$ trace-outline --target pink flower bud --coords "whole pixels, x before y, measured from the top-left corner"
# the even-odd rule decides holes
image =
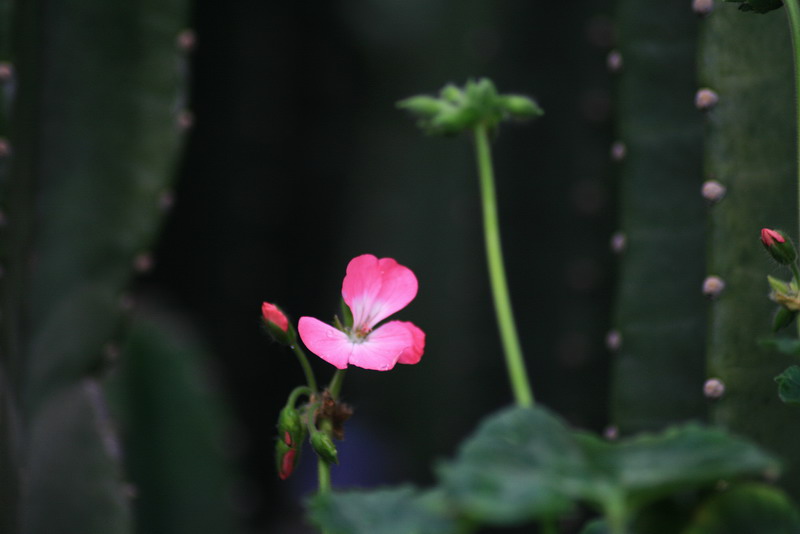
[[[765,247],[769,247],[774,246],[776,242],[781,243],[785,243],[785,238],[781,234],[774,230],[766,228],[761,228],[761,240]]]
[[[761,242],[773,258],[778,262],[785,265],[793,263],[797,259],[797,254],[793,244],[786,237],[782,232],[767,228],[762,228],[761,233]]]
[[[271,303],[264,302],[262,305],[262,313],[264,320],[268,323],[272,323],[285,333],[288,329],[288,320],[281,310]]]

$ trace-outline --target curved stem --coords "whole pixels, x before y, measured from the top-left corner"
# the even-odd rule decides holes
[[[534,402],[529,382],[513,316],[502,256],[492,162],[487,129],[485,125],[480,124],[474,130],[477,163],[478,167],[483,210],[484,231],[489,275],[499,329],[514,397],[519,406],[532,406]]]
[[[329,392],[331,396],[334,400],[338,399],[346,372],[346,369],[337,369],[328,387]]]
[[[298,345],[297,343],[293,343],[291,347],[297,357],[305,375],[307,384],[315,394],[318,391],[315,376],[305,353]]]

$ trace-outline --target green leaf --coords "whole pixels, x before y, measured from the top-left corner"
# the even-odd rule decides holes
[[[800,404],[800,367],[792,365],[774,379],[778,384],[778,391],[780,399],[787,404]]]
[[[596,519],[586,524],[579,534],[609,534],[608,526],[605,520],[601,519]]]
[[[791,503],[783,492],[775,488],[760,484],[747,484],[737,486],[710,498],[698,511],[692,524],[683,534],[795,534],[800,531],[800,516],[796,507]]]
[[[577,486],[591,483],[589,468],[583,451],[562,421],[543,409],[510,408],[494,415],[485,420],[474,435],[463,444],[456,460],[440,466],[439,475],[445,493],[466,516],[480,522],[494,524],[512,524],[531,520],[538,517],[554,517],[568,512],[572,506],[572,494]]]
[[[340,492],[324,495],[316,495],[309,500],[308,505],[311,521],[329,534],[447,534],[459,532],[456,522],[451,518],[439,495],[433,492],[421,492],[410,486],[370,491],[356,491]]]
[[[800,342],[797,338],[781,337],[775,337],[771,338],[765,338],[758,341],[760,345],[766,348],[772,349],[784,354],[795,356],[800,356]]]
[[[543,409],[512,408],[488,418],[462,447],[456,460],[442,466],[439,472],[445,494],[464,515],[479,522],[494,524],[510,524],[561,515],[569,510],[573,501],[584,501],[602,512],[624,516],[647,504],[677,492],[711,485],[722,479],[778,472],[778,462],[751,443],[718,430],[691,424],[673,428],[656,435],[645,434],[628,440],[610,443],[590,434],[570,431],[560,420]]]
[[[783,2],[780,0],[749,0],[745,1],[741,0],[723,0],[726,2],[740,3],[739,9],[742,11],[763,14],[773,10],[778,9],[783,6]]]
[[[612,467],[612,483],[619,486],[626,495],[629,506],[635,508],[680,491],[694,489],[713,484],[720,480],[754,475],[775,474],[779,469],[779,462],[750,442],[717,429],[703,427],[696,424],[677,426],[656,435],[647,434],[613,444],[605,443],[596,438],[586,441],[588,452],[594,457],[595,463]]]

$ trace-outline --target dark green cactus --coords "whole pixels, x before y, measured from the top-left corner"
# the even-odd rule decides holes
[[[793,68],[790,37],[784,9],[763,15],[743,14],[732,4],[721,4],[703,23],[700,63],[701,83],[718,94],[718,104],[708,112],[706,150],[706,175],[715,177],[730,191],[725,199],[711,210],[708,273],[719,276],[725,287],[712,305],[708,344],[708,370],[724,387],[724,395],[713,404],[713,420],[747,436],[786,459],[788,470],[782,480],[797,498],[800,493],[800,447],[800,428],[795,410],[779,401],[773,378],[792,363],[791,358],[759,345],[759,339],[770,336],[774,306],[767,298],[766,275],[785,276],[781,268],[766,254],[758,240],[759,230],[764,227],[792,230],[796,227],[796,185],[795,181]]]
[[[220,392],[211,387],[207,376],[209,356],[195,337],[193,331],[174,314],[149,304],[133,318],[121,350],[120,365],[110,382],[111,405],[126,447],[125,465],[136,492],[134,513],[137,532],[145,534],[215,534],[236,532],[230,495],[233,483],[230,457],[224,443],[229,417],[222,405]]]
[[[618,48],[609,58],[609,66],[618,72],[617,92],[618,142],[612,149],[612,156],[619,161],[620,231],[613,239],[613,246],[620,256],[620,270],[614,315],[615,330],[608,336],[609,347],[617,353],[613,366],[612,421],[624,433],[661,428],[676,421],[704,417],[703,395],[706,302],[700,291],[704,273],[705,204],[700,194],[702,170],[702,116],[694,106],[697,18],[688,6],[679,2],[642,2],[638,0],[618,0],[616,11]]]
[[[123,476],[118,437],[105,402],[104,377],[129,300],[124,294],[134,272],[149,265],[148,251],[162,218],[164,195],[168,195],[181,137],[181,76],[176,38],[187,20],[185,0],[162,2],[108,2],[100,0],[68,0],[64,2],[35,1],[0,4],[0,60],[8,60],[14,78],[3,82],[0,136],[7,137],[10,158],[0,156],[0,200],[7,222],[2,232],[2,326],[0,449],[0,528],[1,532],[31,534],[61,532],[116,534],[132,532],[130,489]]]

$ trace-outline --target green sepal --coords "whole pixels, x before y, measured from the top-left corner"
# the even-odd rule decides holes
[[[267,332],[273,340],[282,345],[287,346],[293,346],[296,342],[296,331],[290,322],[286,331],[282,330],[277,324],[271,321],[264,320],[263,322]]]
[[[340,308],[343,320],[341,322],[342,326],[346,328],[352,328],[354,320],[352,312],[350,308],[342,298],[340,301]]]
[[[791,292],[790,284],[781,280],[770,275],[767,275],[767,279],[770,286],[772,290],[778,293],[782,293],[786,294]]]
[[[780,398],[784,403],[800,405],[800,367],[795,365],[788,368],[781,374],[775,377],[775,380],[778,384],[778,393]]]
[[[298,410],[291,406],[286,404],[279,414],[277,427],[279,439],[285,442],[291,447],[298,447],[306,437],[307,433],[306,427]]]
[[[783,243],[774,238],[771,245],[769,245],[762,243],[771,256],[779,263],[783,265],[789,265],[795,262],[797,258],[797,251],[791,239],[783,232],[779,230],[773,230],[783,238]]]
[[[739,10],[746,12],[751,12],[761,14],[767,13],[767,12],[781,8],[784,3],[780,0],[723,0],[726,2],[740,3]]]
[[[324,432],[317,431],[312,433],[310,440],[312,447],[319,456],[321,458],[328,464],[338,464],[338,453],[332,439]]]
[[[500,97],[502,107],[513,117],[519,119],[525,119],[534,118],[543,115],[543,111],[536,102],[526,96],[516,95],[506,95]]]
[[[772,328],[773,332],[777,332],[793,323],[797,316],[798,312],[793,310],[790,310],[782,306],[778,306],[774,315]]]

